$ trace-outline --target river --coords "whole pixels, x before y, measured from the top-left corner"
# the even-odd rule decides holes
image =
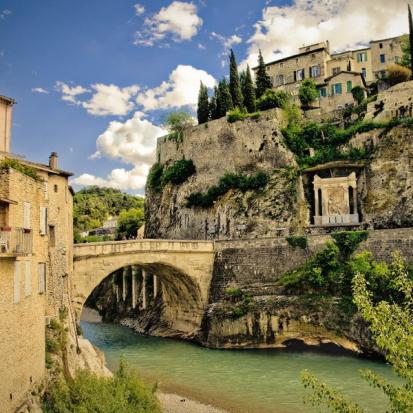
[[[304,389],[300,381],[300,372],[304,369],[309,369],[325,382],[335,386],[362,406],[367,413],[383,411],[386,400],[380,392],[369,387],[367,383],[360,378],[358,371],[364,368],[370,368],[393,381],[396,379],[389,366],[382,362],[363,359],[346,355],[330,355],[307,351],[253,350],[217,350],[207,349],[191,343],[177,340],[145,336],[119,325],[103,323],[93,323],[82,321],[84,336],[105,353],[108,366],[113,372],[117,368],[120,356],[124,357],[129,366],[137,370],[140,375],[152,382],[158,381],[162,390],[182,395],[226,409],[232,413],[311,413],[319,411],[303,403]]]

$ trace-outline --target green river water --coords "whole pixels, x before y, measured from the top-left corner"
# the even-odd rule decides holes
[[[348,356],[323,354],[312,352],[269,350],[211,350],[183,341],[144,336],[124,327],[114,324],[81,322],[84,334],[92,343],[104,351],[109,368],[113,371],[117,368],[120,356],[124,357],[128,364],[150,381],[158,381],[161,389],[172,392],[225,408],[234,413],[310,413],[320,411],[303,404],[304,390],[299,378],[301,370],[308,369],[316,373],[318,377],[341,390],[347,395],[361,404],[368,413],[383,412],[386,401],[380,392],[369,387],[360,377],[358,371],[363,368],[370,368],[392,380],[396,380],[389,366],[381,362]]]

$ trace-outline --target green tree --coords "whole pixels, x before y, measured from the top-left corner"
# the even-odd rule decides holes
[[[408,81],[411,77],[411,70],[408,68],[401,65],[395,64],[388,67],[386,72],[386,80],[388,84],[392,86],[397,84],[400,83]]]
[[[265,91],[272,88],[272,84],[271,79],[267,72],[264,60],[262,55],[261,50],[259,50],[258,65],[256,72],[256,97],[259,98],[265,93]]]
[[[201,81],[200,86],[198,98],[198,104],[197,113],[198,123],[201,124],[207,122],[209,119],[209,103],[208,90],[206,86]]]
[[[353,300],[362,316],[369,324],[369,328],[377,345],[384,353],[387,361],[391,364],[396,374],[403,379],[402,384],[398,385],[391,384],[383,377],[368,369],[361,371],[362,377],[374,387],[382,392],[388,397],[391,413],[408,413],[413,411],[413,296],[413,284],[406,266],[399,254],[395,253],[391,264],[387,271],[382,271],[381,278],[388,278],[389,285],[397,292],[397,300],[375,300],[373,292],[368,287],[369,283],[367,271],[360,266],[353,279]],[[344,413],[364,413],[363,409],[355,403],[346,399],[334,388],[322,382],[309,372],[305,370],[302,374],[302,379],[305,387],[312,391],[307,397],[308,402],[316,406],[324,404],[333,412]]]
[[[133,208],[126,211],[121,212],[119,216],[116,231],[116,239],[122,239],[126,238],[127,239],[136,237],[137,231],[144,222],[144,213],[143,209],[137,209]]]
[[[319,96],[315,83],[312,79],[307,79],[303,81],[302,81],[299,88],[299,98],[301,103],[303,107],[309,107]]]
[[[240,77],[241,88],[244,99],[244,105],[248,113],[252,113],[256,111],[256,100],[255,91],[250,70],[248,65],[246,71],[241,72]]]
[[[176,112],[171,112],[167,115],[164,123],[167,130],[178,139],[182,141],[184,131],[194,124],[193,118],[185,111],[178,111]]]
[[[210,100],[209,105],[209,116],[211,120],[216,119],[218,118],[217,113],[217,100],[218,88],[216,85],[214,88],[214,93]]]
[[[226,113],[234,108],[231,95],[227,81],[224,79],[219,82],[218,88],[217,99],[216,98],[217,103],[216,114],[217,118],[220,118],[226,116]]]
[[[362,103],[365,97],[365,91],[363,87],[359,86],[355,86],[351,91],[353,98],[359,105]]]
[[[244,101],[241,89],[236,59],[233,51],[231,48],[230,53],[230,79],[229,86],[233,104],[234,108],[243,109]]]

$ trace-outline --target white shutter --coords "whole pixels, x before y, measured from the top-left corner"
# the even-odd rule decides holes
[[[41,294],[45,293],[46,289],[46,264],[44,263],[38,263],[38,289],[39,294]]]
[[[40,207],[40,235],[46,235],[47,229],[47,208],[45,207]]]
[[[15,303],[19,303],[20,301],[20,262],[15,262],[14,269],[14,291],[13,302]]]
[[[31,204],[27,202],[24,202],[24,223],[23,225],[25,229],[31,229]]]
[[[25,261],[25,295],[26,297],[31,295],[32,293],[32,278],[31,265],[31,261]]]

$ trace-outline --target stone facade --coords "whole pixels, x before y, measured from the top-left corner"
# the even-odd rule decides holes
[[[0,156],[0,162],[6,159],[11,160],[11,166],[4,166],[0,172],[0,288],[2,292],[0,296],[0,352],[2,359],[0,366],[0,411],[6,413],[13,412],[25,403],[32,391],[38,389],[45,376],[45,336],[46,316],[57,317],[59,308],[63,305],[70,308],[68,283],[72,270],[72,194],[68,184],[68,173],[58,169],[56,155],[52,155],[49,165],[38,164],[18,158],[3,152]],[[26,172],[23,168],[28,168],[31,172]]]
[[[12,119],[12,108],[15,103],[13,99],[0,95],[0,152],[9,152],[10,150],[11,131]]]

